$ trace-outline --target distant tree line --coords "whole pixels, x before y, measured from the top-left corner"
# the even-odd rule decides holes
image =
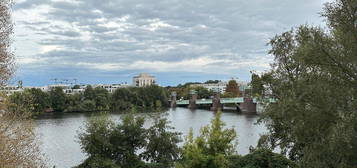
[[[166,89],[155,85],[146,87],[138,87],[120,88],[116,90],[111,94],[106,89],[98,87],[94,88],[88,85],[83,93],[69,94],[65,94],[62,88],[58,87],[52,88],[48,93],[36,88],[26,89],[22,92],[16,92],[9,97],[11,103],[15,105],[20,105],[30,111],[35,116],[47,112],[79,112],[102,111],[110,111],[114,112],[127,111],[134,107],[138,110],[153,110],[168,107],[168,93]]]

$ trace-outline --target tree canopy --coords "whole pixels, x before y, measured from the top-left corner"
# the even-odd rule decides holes
[[[303,25],[297,28],[274,37],[269,43],[272,48],[269,53],[275,57],[275,61],[272,67],[269,80],[264,80],[265,88],[272,91],[272,96],[276,98],[278,102],[269,104],[262,115],[262,120],[266,123],[270,133],[264,137],[264,146],[274,149],[278,147],[301,167],[355,167],[357,163],[357,103],[356,99],[357,93],[356,87],[357,79],[357,0],[338,0],[326,4],[322,14],[327,20],[328,29]]]

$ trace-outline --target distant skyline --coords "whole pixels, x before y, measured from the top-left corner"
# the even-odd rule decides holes
[[[51,83],[51,79],[56,78],[78,79],[79,83],[111,83],[132,82],[132,77],[142,72],[147,72],[157,77],[157,83],[164,86],[190,82],[203,82],[210,79],[227,80],[234,76],[244,81],[250,81],[250,71],[254,70],[259,72],[270,69],[269,64],[273,61],[273,57],[266,54],[270,47],[265,44],[274,36],[302,24],[311,24],[315,26],[325,26],[322,19],[319,15],[326,0],[302,0],[298,1],[276,0],[214,0],[210,1],[202,0],[158,0],[154,1],[134,0],[109,0],[105,1],[89,0],[18,0],[13,8],[13,20],[15,24],[13,42],[17,65],[17,70],[13,81],[23,80],[25,86],[39,86]]]

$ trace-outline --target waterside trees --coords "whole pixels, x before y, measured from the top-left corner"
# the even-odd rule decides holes
[[[134,87],[124,88],[120,88],[116,90],[111,94],[106,89],[98,87],[94,88],[88,86],[83,93],[69,94],[65,94],[62,88],[58,87],[52,88],[50,92],[43,92],[42,90],[33,88],[31,89],[25,89],[24,92],[17,92],[9,96],[12,103],[27,108],[31,113],[34,116],[48,112],[85,112],[108,111],[116,112],[129,111],[134,107],[140,111],[148,110],[149,111],[156,111],[168,107],[168,93],[166,89],[158,86],[150,86],[139,88]]]
[[[357,166],[357,103],[356,99],[357,93],[357,0],[338,0],[326,4],[322,14],[327,20],[328,29],[303,25],[295,29],[276,36],[269,42],[272,47],[270,53],[276,58],[268,81],[264,81],[266,89],[270,89],[277,102],[269,104],[262,115],[262,119],[267,125],[269,132],[260,145],[273,149],[280,148],[282,153],[287,155],[301,167],[338,167],[351,168]]]

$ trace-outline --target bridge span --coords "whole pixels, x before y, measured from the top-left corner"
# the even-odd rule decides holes
[[[252,98],[246,97],[223,98],[222,97],[221,99],[219,93],[215,94],[212,99],[199,99],[197,98],[197,94],[192,94],[192,97],[188,100],[176,100],[176,95],[174,92],[171,96],[171,107],[181,106],[186,107],[193,109],[203,107],[210,107],[211,110],[215,111],[224,109],[224,107],[230,106],[230,108],[236,108],[234,109],[240,112],[255,113],[256,113],[256,100]]]

